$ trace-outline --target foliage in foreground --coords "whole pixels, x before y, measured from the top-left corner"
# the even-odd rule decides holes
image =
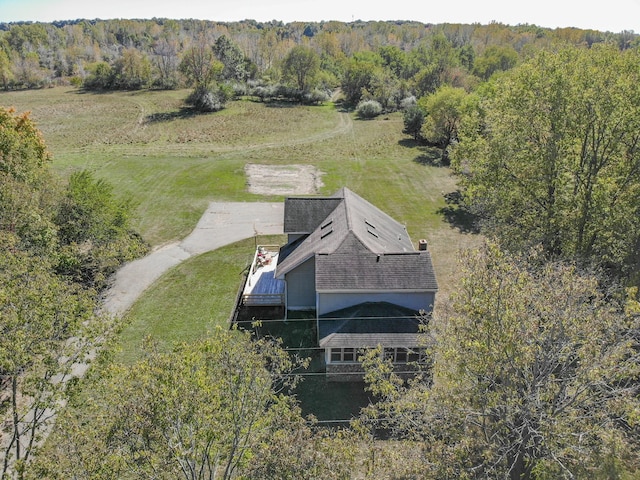
[[[0,438],[2,449],[0,476],[21,472],[46,431],[49,421],[64,401],[66,385],[75,363],[83,363],[88,349],[97,347],[98,339],[113,325],[95,314],[97,288],[103,287],[107,276],[123,261],[141,253],[146,247],[129,229],[129,207],[116,201],[109,186],[85,172],[73,176],[65,193],[49,169],[50,157],[40,133],[27,114],[18,115],[12,110],[0,109],[0,417],[3,427]]]
[[[324,435],[315,436],[289,397],[280,393],[299,379],[291,373],[300,364],[271,340],[251,338],[250,334],[219,328],[208,338],[189,345],[183,344],[170,353],[160,353],[150,345],[145,358],[131,367],[110,366],[89,397],[77,398],[83,408],[69,408],[60,422],[58,432],[38,459],[31,474],[35,478],[178,478],[193,479],[236,478],[348,478],[350,467],[349,455],[342,455],[344,446],[333,450],[345,440]]]
[[[432,332],[434,364],[433,387],[418,381],[405,388],[393,375],[373,375],[376,380],[372,387],[383,399],[368,415],[386,420],[385,426],[396,436],[422,443],[423,450],[418,458],[413,458],[415,473],[428,478],[506,478],[515,479],[574,478],[613,478],[625,471],[639,472],[640,464],[637,441],[638,391],[638,337],[640,318],[600,292],[595,278],[578,273],[573,266],[557,263],[541,263],[539,255],[534,252],[527,258],[510,256],[492,244],[464,257],[464,277],[451,305],[435,320]]]

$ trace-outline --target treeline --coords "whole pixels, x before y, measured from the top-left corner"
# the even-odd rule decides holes
[[[421,97],[445,84],[469,89],[495,72],[510,69],[535,51],[566,44],[587,47],[602,43],[614,44],[621,50],[636,46],[639,38],[631,32],[612,33],[571,28],[547,29],[531,25],[508,26],[501,24],[425,24],[414,22],[354,22],[284,23],[275,21],[262,23],[250,20],[228,23],[194,20],[79,20],[67,22],[0,24],[0,89],[39,88],[50,85],[71,84],[90,89],[120,89],[197,87],[203,75],[208,74],[218,83],[244,84],[253,82],[253,87],[262,86],[261,95],[290,95],[292,87],[299,96],[314,90],[326,91],[341,86],[349,104],[356,105],[361,99],[374,99],[385,109],[397,108],[399,101],[409,96]],[[194,52],[204,47],[211,49],[217,46],[213,60],[200,55],[193,64]],[[308,49],[307,59],[302,59],[293,52],[296,47]]]

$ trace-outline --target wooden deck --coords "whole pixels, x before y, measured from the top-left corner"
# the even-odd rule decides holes
[[[248,306],[284,305],[284,294],[285,288],[284,281],[275,278],[275,270],[278,258],[278,252],[277,247],[259,247],[252,263],[242,296],[242,304]]]

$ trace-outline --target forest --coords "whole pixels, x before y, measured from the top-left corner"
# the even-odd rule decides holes
[[[547,29],[529,25],[432,25],[413,22],[227,23],[193,20],[120,20],[0,24],[0,257],[0,414],[2,418],[2,478],[178,478],[193,479],[270,478],[509,479],[640,478],[640,42],[639,35],[575,29]],[[285,352],[280,341],[226,328],[166,351],[150,338],[133,366],[115,362],[114,344],[126,321],[102,316],[97,308],[110,276],[124,263],[145,254],[151,247],[134,226],[137,204],[88,168],[61,175],[52,168],[53,157],[34,119],[5,105],[3,94],[57,88],[92,94],[149,91],[185,93],[179,112],[165,121],[221,115],[236,101],[319,110],[330,104],[357,120],[401,125],[404,145],[420,156],[410,167],[445,170],[457,183],[440,212],[456,230],[482,239],[478,247],[450,254],[459,258],[455,279],[423,331],[430,362],[414,379],[403,381],[377,351],[361,352],[367,391],[374,400],[345,426],[330,428],[305,415],[291,394],[309,360]],[[70,380],[74,362],[97,348],[101,351],[87,378]],[[43,445],[40,441],[53,410],[60,411],[55,428]],[[339,176],[356,166],[341,165]]]

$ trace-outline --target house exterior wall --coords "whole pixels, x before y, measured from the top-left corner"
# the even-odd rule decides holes
[[[418,311],[422,309],[428,312],[432,310],[435,300],[435,293],[431,292],[374,292],[352,293],[329,293],[319,292],[317,296],[317,314],[318,316],[365,302],[386,302],[412,309]]]
[[[311,258],[296,268],[285,275],[287,308],[293,310],[300,310],[315,309],[316,305],[315,282],[315,259]]]

